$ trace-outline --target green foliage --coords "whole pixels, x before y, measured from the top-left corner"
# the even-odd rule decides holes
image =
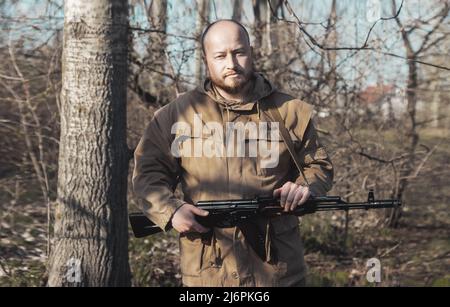
[[[446,276],[437,279],[433,281],[432,286],[435,287],[450,287],[450,275],[446,275]]]

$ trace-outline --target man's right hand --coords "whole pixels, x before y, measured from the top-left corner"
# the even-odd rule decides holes
[[[186,203],[179,208],[175,213],[172,218],[172,227],[180,233],[193,232],[205,233],[209,231],[209,229],[204,227],[195,220],[195,215],[202,216],[208,216],[209,212],[201,209],[193,205]]]

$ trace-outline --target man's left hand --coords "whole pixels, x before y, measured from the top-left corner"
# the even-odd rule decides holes
[[[298,206],[302,205],[309,198],[311,194],[309,188],[304,186],[298,185],[292,182],[288,181],[280,188],[274,190],[273,195],[274,198],[280,198],[280,205],[283,207],[285,212],[292,211]]]

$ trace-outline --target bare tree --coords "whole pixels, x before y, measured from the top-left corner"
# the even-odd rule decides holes
[[[254,55],[257,62],[262,56],[263,40],[265,31],[265,27],[267,23],[267,18],[268,2],[264,1],[252,0],[254,19],[253,29],[252,30],[254,38],[253,44],[254,48]]]
[[[128,260],[127,201],[126,203],[128,162],[130,157],[126,142],[126,104],[128,12],[128,3],[124,0],[108,0],[88,1],[66,0],[65,5],[62,87],[61,96],[61,129],[59,159],[58,184],[55,218],[54,244],[49,263],[49,276],[48,285],[53,286],[130,286],[130,272]]]
[[[417,109],[419,82],[418,72],[419,74],[418,62],[421,57],[434,46],[443,41],[447,35],[435,35],[447,18],[449,13],[450,7],[448,1],[441,1],[442,6],[437,13],[425,20],[416,20],[412,25],[405,25],[399,15],[395,16],[395,20],[398,26],[402,39],[408,61],[408,68],[406,93],[407,105],[407,111],[409,118],[409,123],[406,134],[409,140],[408,149],[408,157],[403,165],[398,184],[395,191],[395,196],[401,199],[403,193],[407,187],[410,180],[417,171],[417,157],[416,153],[419,142],[419,136],[418,129],[419,125],[417,117]],[[391,211],[388,223],[391,226],[397,226],[401,215],[401,208],[396,208]],[[424,29],[426,34],[419,40],[416,34],[417,31],[423,31]],[[392,12],[397,11],[396,1],[392,0]],[[415,45],[419,42],[418,46]]]
[[[233,3],[233,8],[232,19],[237,21],[240,22],[242,17],[243,1],[241,0],[234,0]]]
[[[196,36],[200,38],[202,31],[209,22],[209,0],[197,0],[197,7]],[[204,67],[203,63],[202,54],[201,44],[197,43],[195,58],[195,79],[197,84],[200,84],[204,76]]]
[[[163,90],[165,87],[165,77],[163,73],[165,72],[167,65],[167,37],[166,33],[167,27],[167,0],[159,0],[157,1],[153,0],[146,12],[151,11],[147,15],[152,27],[155,31],[154,33],[150,33],[150,42],[148,46],[148,55],[147,62],[155,71],[147,77],[150,84],[150,92],[155,94],[157,97],[157,103],[162,104],[165,96]],[[142,69],[146,68],[142,65]]]

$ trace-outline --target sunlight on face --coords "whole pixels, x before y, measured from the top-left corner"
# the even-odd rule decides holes
[[[239,93],[248,82],[253,72],[252,63],[252,51],[244,30],[233,22],[224,21],[213,25],[205,37],[205,58],[210,77],[213,83],[218,87],[228,93],[233,94]]]

